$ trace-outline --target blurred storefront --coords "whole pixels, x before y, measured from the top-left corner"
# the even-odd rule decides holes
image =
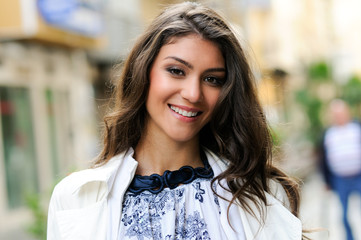
[[[84,1],[18,0],[12,1],[0,0],[0,7],[0,177],[0,239],[25,239],[21,232],[32,217],[27,207],[27,197],[37,193],[47,201],[54,184],[72,170],[86,165],[98,153],[98,145],[93,84],[96,70],[89,60],[86,52],[100,47],[104,44],[103,31],[103,20],[100,14],[100,1]]]

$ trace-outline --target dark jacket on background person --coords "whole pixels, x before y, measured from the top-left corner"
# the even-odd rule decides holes
[[[323,133],[319,148],[320,154],[320,170],[323,177],[323,179],[328,187],[332,190],[334,190],[334,187],[332,183],[332,178],[334,174],[330,169],[327,156],[327,150],[325,144],[325,136],[328,129],[329,131],[329,128],[327,128]],[[353,123],[357,123],[361,129],[361,122],[354,120]],[[361,147],[361,137],[360,139],[360,149]],[[361,155],[360,157],[360,162],[361,160]]]

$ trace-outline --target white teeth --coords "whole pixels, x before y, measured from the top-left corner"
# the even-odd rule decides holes
[[[171,109],[175,112],[183,116],[188,117],[192,117],[196,116],[198,112],[189,112],[185,110],[179,109],[178,107],[170,106]]]

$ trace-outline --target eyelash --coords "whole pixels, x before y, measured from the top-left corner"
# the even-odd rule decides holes
[[[185,72],[181,69],[173,67],[169,67],[171,68],[167,68],[167,71],[171,74],[175,76],[184,76],[185,74]]]
[[[225,80],[226,79],[213,76],[205,76],[203,80],[208,83],[214,86],[223,86]],[[185,71],[179,68],[175,67],[170,67],[166,69],[170,74],[176,77],[180,77],[185,76]]]
[[[205,80],[206,82],[211,84],[215,86],[223,86],[224,84],[224,78],[221,78],[212,76],[208,76],[204,78],[204,82]]]

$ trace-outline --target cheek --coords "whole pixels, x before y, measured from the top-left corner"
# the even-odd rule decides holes
[[[220,94],[221,90],[219,89],[214,89],[214,90],[208,93],[207,98],[208,105],[212,110],[212,112],[214,108],[217,103],[220,96]]]
[[[171,88],[171,84],[167,77],[165,73],[161,71],[153,70],[150,74],[150,86],[149,91],[156,92],[160,93],[166,91],[166,90]]]
[[[162,78],[158,75],[160,74],[156,74],[155,71],[152,71],[150,75],[150,80],[148,94],[148,98],[152,99],[153,98],[159,97],[159,94],[162,93],[164,87],[162,82]]]

